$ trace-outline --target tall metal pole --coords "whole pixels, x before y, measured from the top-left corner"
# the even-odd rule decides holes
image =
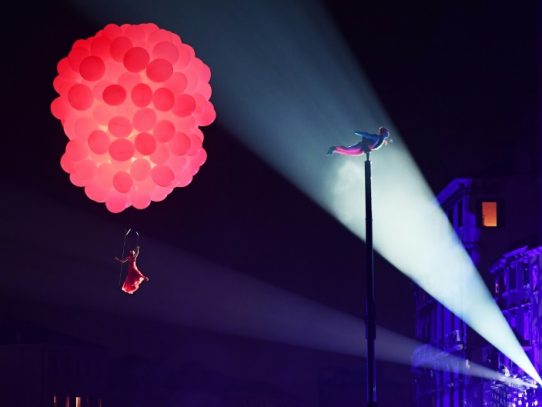
[[[374,267],[374,251],[373,247],[372,212],[371,181],[371,170],[370,153],[367,151],[365,165],[365,198],[366,220],[366,289],[367,293],[366,312],[366,328],[367,350],[367,407],[377,407],[376,376],[375,349],[376,326],[375,315]]]

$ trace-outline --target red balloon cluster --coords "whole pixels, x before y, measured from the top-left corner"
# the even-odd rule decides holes
[[[199,127],[211,124],[216,116],[213,105],[209,101],[211,94],[209,67],[196,57],[193,48],[182,42],[179,36],[150,23],[137,25],[108,25],[94,36],[74,43],[69,54],[57,64],[58,74],[52,83],[59,96],[51,104],[52,114],[59,119],[69,140],[60,162],[61,166],[70,176],[70,180],[75,186],[83,187],[87,196],[96,202],[104,202],[109,212],[118,213],[131,206],[140,209],[146,208],[152,201],[162,201],[174,188],[188,185],[206,159],[206,151],[202,148],[203,134]]]

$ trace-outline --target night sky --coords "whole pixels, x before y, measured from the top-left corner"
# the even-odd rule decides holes
[[[4,187],[2,230],[3,262],[1,291],[6,303],[49,302],[75,309],[80,307],[116,316],[117,310],[98,305],[101,297],[118,295],[120,302],[126,299],[116,290],[118,266],[111,259],[120,252],[123,234],[130,226],[141,233],[141,265],[152,280],[130,301],[142,309],[160,293],[152,287],[160,287],[162,270],[151,268],[153,255],[145,242],[152,241],[234,271],[330,307],[359,317],[363,316],[364,286],[364,243],[246,147],[221,121],[220,109],[215,123],[203,129],[208,160],[188,187],[175,190],[168,198],[140,212],[131,208],[120,214],[110,214],[103,205],[88,200],[81,189],[73,186],[59,164],[66,140],[60,124],[50,113],[49,106],[56,95],[52,85],[58,59],[64,57],[74,40],[91,36],[103,26],[69,1],[50,4],[14,3],[15,12],[3,16],[3,154],[1,176]],[[358,2],[353,9],[347,1],[325,1],[325,6],[435,193],[455,177],[503,174],[521,168],[537,169],[538,89],[536,43],[537,8],[533,2],[462,1],[458,2]],[[407,278],[377,255],[377,322],[386,328],[414,337],[413,285]],[[77,295],[61,293],[83,292],[85,284],[97,277],[86,291],[95,301],[92,306],[77,301]],[[74,277],[74,268],[83,263],[91,271],[85,278]],[[211,294],[203,300],[212,303],[218,299]],[[16,306],[10,312],[10,318],[17,318]],[[23,274],[34,267],[43,271]]]

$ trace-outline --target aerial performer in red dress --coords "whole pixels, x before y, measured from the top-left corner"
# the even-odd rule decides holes
[[[137,266],[137,258],[139,254],[140,247],[138,245],[135,250],[130,250],[125,258],[119,259],[121,258],[115,257],[118,262],[123,263],[129,262],[127,274],[121,289],[128,294],[132,294],[139,289],[140,284],[144,281],[149,281],[149,278],[141,273]]]
[[[389,129],[380,126],[377,134],[373,134],[361,131],[354,131],[355,134],[363,139],[359,142],[350,146],[334,146],[330,147],[327,153],[329,155],[336,153],[344,155],[357,156],[376,150],[391,142]]]

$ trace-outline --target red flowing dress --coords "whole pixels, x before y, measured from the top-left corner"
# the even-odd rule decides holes
[[[150,279],[142,274],[138,268],[136,262],[138,251],[134,254],[130,254],[125,258],[119,261],[129,263],[127,274],[121,289],[128,294],[132,294],[139,289],[140,284],[144,281],[148,281]]]

